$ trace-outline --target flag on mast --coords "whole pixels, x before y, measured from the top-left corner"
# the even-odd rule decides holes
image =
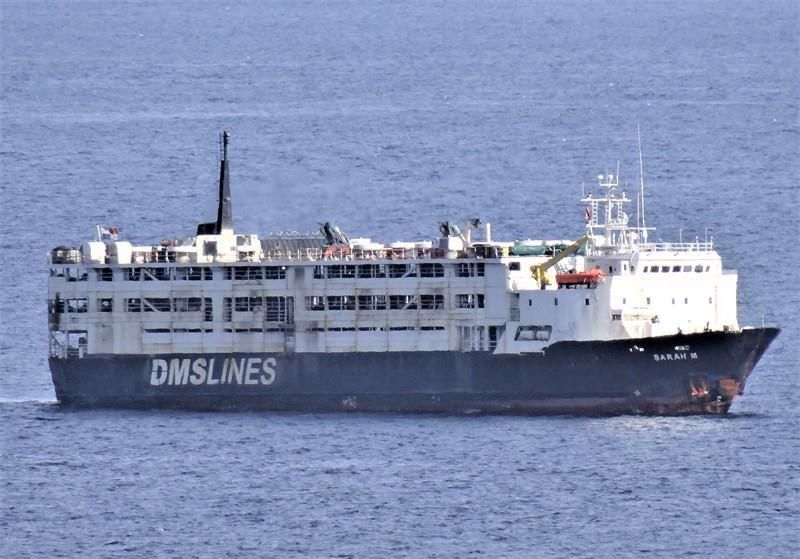
[[[117,240],[118,238],[119,231],[117,227],[107,227],[99,225],[97,227],[97,232],[98,240]]]

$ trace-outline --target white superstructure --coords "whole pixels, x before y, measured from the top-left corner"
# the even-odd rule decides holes
[[[711,242],[650,243],[643,223],[630,224],[625,209],[630,200],[619,192],[613,175],[602,175],[599,182],[604,191],[601,197],[586,197],[586,237],[580,241],[533,241],[501,242],[491,239],[490,226],[473,219],[464,231],[443,222],[440,237],[427,241],[384,244],[367,239],[348,240],[337,228],[325,225],[324,235],[259,237],[234,233],[229,212],[216,231],[151,246],[138,246],[119,240],[85,242],[79,249],[60,247],[48,254],[51,355],[267,352],[352,352],[479,351],[499,353],[539,353],[554,342],[645,338],[708,331],[736,331],[736,272],[725,270]]]

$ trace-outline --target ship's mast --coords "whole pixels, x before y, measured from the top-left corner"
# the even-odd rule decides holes
[[[616,174],[607,173],[598,175],[598,184],[604,191],[605,196],[601,198],[595,198],[591,195],[583,198],[582,202],[588,205],[586,210],[587,226],[587,234],[593,239],[594,246],[623,246],[634,240],[629,236],[630,229],[628,225],[629,218],[623,207],[631,201],[624,192],[620,196],[616,191],[619,185],[619,163]],[[600,214],[601,210],[603,215],[601,222]]]
[[[640,173],[640,185],[639,202],[637,205],[640,209],[641,222],[639,225],[639,219],[637,215],[637,226],[640,231],[642,241],[645,245],[647,242],[647,230],[645,216],[644,192],[643,165],[643,160],[640,135],[640,129],[637,122],[637,138]]]
[[[216,230],[218,234],[233,232],[231,196],[229,180],[228,145],[230,137],[230,133],[224,130],[221,136],[221,158],[220,169],[219,192],[219,201]]]

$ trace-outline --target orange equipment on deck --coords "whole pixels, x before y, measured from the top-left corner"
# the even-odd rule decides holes
[[[559,287],[570,287],[581,286],[596,287],[597,285],[602,279],[604,275],[603,271],[598,268],[586,271],[577,273],[556,274],[556,281]]]

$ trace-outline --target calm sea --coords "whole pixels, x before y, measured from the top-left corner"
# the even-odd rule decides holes
[[[0,6],[0,122],[2,126],[0,349],[0,557],[29,557],[795,557],[800,544],[800,465],[797,247],[800,155],[798,3],[791,1],[363,1],[1,1]],[[335,221],[348,235],[385,241],[433,238],[439,220],[480,216],[500,238],[574,238],[582,232],[581,191],[601,172],[617,169],[632,192],[638,185],[636,126],[641,127],[649,223],[664,240],[713,238],[728,267],[739,270],[739,314],[742,325],[776,324],[785,329],[752,375],[746,394],[725,418],[538,418],[283,414],[213,414],[63,410],[56,405],[47,366],[46,251],[90,238],[96,224],[120,227],[125,238],[146,242],[185,235],[214,215],[218,131],[230,129],[235,223],[240,231],[315,230],[319,221]]]

